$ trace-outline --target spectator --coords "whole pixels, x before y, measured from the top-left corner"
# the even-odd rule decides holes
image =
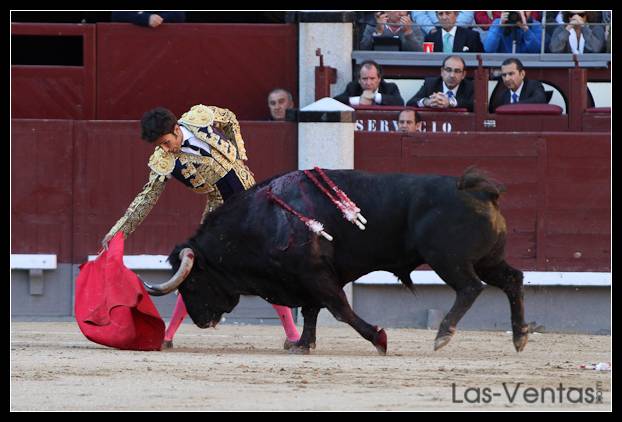
[[[474,14],[474,20],[476,25],[473,29],[477,32],[479,32],[482,43],[483,43],[488,33],[489,28],[495,19],[499,19],[501,17],[502,11],[475,11]],[[530,16],[535,20],[540,20],[540,12],[532,11]],[[552,13],[547,11],[547,20],[554,20],[557,12]]]
[[[367,25],[363,34],[360,44],[360,50],[373,50],[375,37],[399,37],[402,51],[422,51],[423,34],[419,27],[413,27],[413,23],[407,11],[392,11],[382,12],[375,12],[376,26]]]
[[[425,35],[435,32],[439,23],[437,12],[431,11],[421,11],[415,12],[411,12],[412,19],[416,25],[420,26]],[[468,27],[474,24],[474,13],[471,11],[459,11],[456,23],[457,26],[463,26]]]
[[[540,53],[541,43],[541,28],[537,21],[531,15],[532,11],[503,11],[500,19],[495,19],[491,26],[484,42],[484,50],[488,53]],[[512,25],[507,27],[499,26],[505,24]]]
[[[286,110],[289,109],[294,108],[294,105],[292,95],[290,92],[282,88],[276,88],[269,93],[268,98],[268,105],[270,112],[271,120],[277,121],[281,121],[285,120],[286,114]]]
[[[483,47],[478,33],[468,28],[457,27],[456,23],[459,11],[438,11],[437,14],[440,26],[437,30],[426,35],[425,42],[434,42],[434,51],[447,53],[456,52],[483,52]]]
[[[605,45],[605,31],[604,26],[598,25],[589,25],[589,22],[594,22],[595,18],[594,14],[584,11],[564,11],[563,16],[564,24],[556,28],[552,35],[549,48],[552,53],[571,53],[575,54],[592,53],[598,53],[602,52]]]
[[[477,26],[472,29],[479,33],[481,42],[483,43],[488,33],[488,31],[493,21],[501,17],[501,11],[475,11],[474,14],[474,21]]]
[[[111,22],[126,22],[135,24],[141,26],[155,28],[166,22],[169,23],[184,23],[186,20],[186,14],[182,11],[113,11],[111,17]]]
[[[543,85],[539,81],[533,80],[529,80],[525,78],[526,73],[524,69],[521,61],[515,58],[509,58],[502,63],[501,70],[501,76],[504,87],[500,86],[501,81],[494,90],[489,109],[490,113],[494,113],[497,107],[507,104],[520,103],[547,103],[546,97]]]
[[[604,11],[603,14],[603,23],[606,23],[605,30],[605,37],[606,41],[605,50],[606,53],[611,53],[611,11]]]
[[[473,111],[473,103],[474,89],[473,82],[465,78],[466,73],[464,60],[459,56],[447,56],[443,62],[441,69],[441,76],[426,78],[424,84],[414,97],[408,101],[407,106],[441,108],[451,108],[456,107],[465,108],[469,111]]]
[[[398,86],[394,83],[383,81],[380,65],[374,61],[370,60],[362,61],[359,72],[358,82],[353,81],[348,84],[345,91],[333,98],[349,106],[368,105],[404,105],[404,101],[400,94]]]
[[[417,122],[417,113],[412,109],[405,109],[400,112],[398,119],[398,132],[410,133],[419,132],[421,128],[421,122]]]

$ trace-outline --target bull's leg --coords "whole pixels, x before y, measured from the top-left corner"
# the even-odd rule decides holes
[[[481,282],[470,265],[466,264],[464,265],[446,265],[441,269],[431,266],[445,282],[456,291],[456,298],[452,307],[441,323],[435,340],[434,347],[435,351],[445,346],[451,339],[455,333],[457,324],[472,305],[484,287]]]
[[[387,337],[385,331],[369,324],[356,315],[350,306],[342,289],[337,289],[334,293],[330,295],[330,300],[326,303],[326,307],[337,320],[348,324],[353,328],[364,338],[371,342],[376,348],[381,355],[386,355],[387,347]]]
[[[303,332],[298,341],[289,348],[290,353],[299,354],[308,354],[311,348],[315,348],[316,338],[316,328],[317,318],[319,311],[319,307],[307,307],[303,306],[301,310],[304,320]]]
[[[503,290],[507,296],[510,304],[513,335],[513,341],[515,348],[518,352],[522,351],[526,345],[528,340],[528,327],[525,322],[524,313],[523,273],[509,266],[504,260],[496,266],[484,268],[476,268],[476,270],[484,282],[490,285],[495,286]]]
[[[289,307],[278,305],[273,304],[272,306],[278,315],[281,322],[286,335],[286,339],[284,343],[284,349],[287,350],[300,339],[300,335],[293,321],[292,312]]]

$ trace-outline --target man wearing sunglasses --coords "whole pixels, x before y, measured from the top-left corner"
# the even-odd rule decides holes
[[[574,54],[593,53],[598,53],[602,52],[605,44],[605,31],[603,25],[589,25],[589,22],[595,22],[596,20],[591,13],[584,11],[567,11],[562,13],[564,24],[556,28],[552,35],[549,47],[552,53],[570,53]]]
[[[469,111],[473,111],[473,102],[474,90],[472,80],[465,79],[466,73],[464,60],[459,56],[452,55],[445,58],[441,67],[441,76],[426,78],[424,84],[418,92],[407,102],[407,106],[433,108],[465,108]]]

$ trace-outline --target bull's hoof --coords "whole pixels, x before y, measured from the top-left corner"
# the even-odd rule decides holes
[[[306,355],[310,354],[310,347],[301,346],[294,344],[287,351],[291,354]]]
[[[283,346],[284,350],[289,350],[297,344],[297,342],[296,341],[292,341],[288,339],[286,339]],[[316,347],[316,346],[315,342],[313,342],[309,344],[309,346],[311,349],[315,349]]]
[[[525,347],[528,341],[528,335],[526,334],[521,334],[521,335],[513,337],[513,341],[515,348],[517,352],[521,352]]]
[[[171,340],[164,340],[161,347],[161,350],[170,349],[174,348],[173,347],[173,341]]]
[[[378,329],[376,326],[377,332],[377,337],[374,344],[379,354],[384,356],[387,352],[387,348],[388,342],[386,333],[384,329]]]
[[[453,334],[448,334],[436,338],[434,344],[434,351],[436,351],[443,347],[449,343],[453,336]]]

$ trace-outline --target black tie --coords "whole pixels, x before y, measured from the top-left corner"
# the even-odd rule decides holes
[[[182,147],[187,147],[194,150],[195,151],[199,152],[202,156],[212,156],[207,151],[197,146],[190,143],[189,140],[185,140],[182,145]]]

